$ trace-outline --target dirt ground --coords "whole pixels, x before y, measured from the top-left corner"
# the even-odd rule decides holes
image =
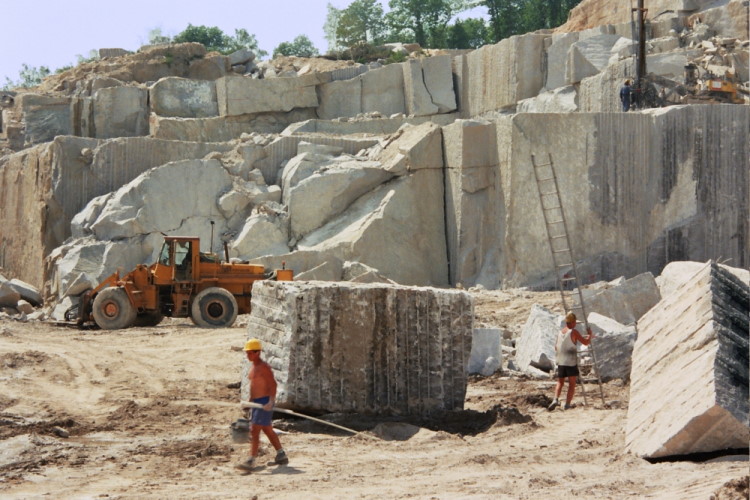
[[[629,387],[621,382],[604,384],[605,405],[590,386],[587,407],[578,394],[575,409],[547,412],[553,381],[533,380],[499,373],[487,378],[471,377],[464,411],[436,415],[430,419],[375,419],[367,416],[325,415],[320,417],[365,432],[355,435],[289,416],[273,421],[291,461],[288,466],[265,466],[248,475],[233,467],[247,457],[249,447],[231,442],[229,424],[243,414],[238,410],[241,348],[247,334],[241,319],[238,327],[214,330],[200,329],[183,320],[167,320],[157,327],[119,331],[83,331],[35,322],[0,320],[0,498],[322,498],[477,498],[508,499],[613,498],[721,499],[748,498],[748,457],[730,457],[702,463],[687,461],[650,463],[622,451]],[[477,325],[498,327],[517,334],[533,302],[554,306],[556,294],[519,291],[477,293],[476,301]],[[273,459],[272,449],[263,438],[261,464]]]

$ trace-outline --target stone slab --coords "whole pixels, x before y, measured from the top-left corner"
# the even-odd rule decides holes
[[[750,288],[733,274],[710,262],[697,274],[646,314],[638,323],[638,339],[634,347],[630,397],[626,427],[626,450],[641,457],[654,458],[747,447],[750,436],[750,405],[748,401]]]
[[[305,77],[293,78],[280,78],[259,80],[248,77],[234,76],[227,76],[216,80],[217,96],[220,116],[231,116],[252,113],[282,111],[286,112],[296,108],[316,108],[319,104],[316,89],[316,83],[322,83]]]
[[[261,281],[254,285],[248,336],[259,338],[264,346],[263,354],[274,370],[279,386],[276,402],[279,406],[310,411],[410,415],[423,415],[434,410],[463,409],[466,390],[466,370],[471,349],[473,306],[472,297],[463,291],[378,284]],[[248,395],[248,383],[245,375],[242,379],[243,400]],[[247,373],[249,363],[245,359],[243,373]]]
[[[218,116],[218,104],[214,82],[202,80],[195,80],[173,77],[160,79],[150,87],[149,96],[149,103],[151,112],[157,115],[167,117],[202,118]]]
[[[479,374],[485,376],[490,376],[502,368],[503,354],[500,340],[502,334],[500,329],[488,328],[478,328],[473,330],[472,345],[468,367],[468,374]]]

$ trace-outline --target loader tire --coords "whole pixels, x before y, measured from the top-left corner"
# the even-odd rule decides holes
[[[98,293],[93,302],[92,314],[96,323],[100,328],[108,330],[124,329],[133,325],[136,318],[136,310],[132,305],[124,289],[115,287],[108,287]]]
[[[235,298],[230,292],[222,288],[216,287],[211,287],[200,292],[193,301],[191,308],[191,318],[196,325],[205,328],[212,328],[229,327],[235,322],[238,312],[238,306]]]
[[[146,313],[137,315],[134,322],[134,326],[139,327],[150,327],[157,326],[163,320],[164,316],[163,314],[156,312],[158,313]]]

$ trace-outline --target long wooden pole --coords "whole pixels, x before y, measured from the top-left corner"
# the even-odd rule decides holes
[[[362,433],[358,431],[323,420],[286,409],[273,407],[273,411],[288,414],[294,416],[303,418],[340,429],[355,434],[359,434],[374,439],[378,439],[377,437]],[[263,405],[256,403],[244,401],[240,403],[242,408],[245,409],[249,408],[262,409]]]

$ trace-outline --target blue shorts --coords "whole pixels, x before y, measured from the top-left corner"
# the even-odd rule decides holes
[[[263,426],[268,426],[272,425],[272,416],[274,412],[256,408],[253,408],[251,415],[251,423],[256,425]],[[258,398],[252,400],[253,403],[257,403],[263,405],[267,404],[270,400],[269,396]]]

